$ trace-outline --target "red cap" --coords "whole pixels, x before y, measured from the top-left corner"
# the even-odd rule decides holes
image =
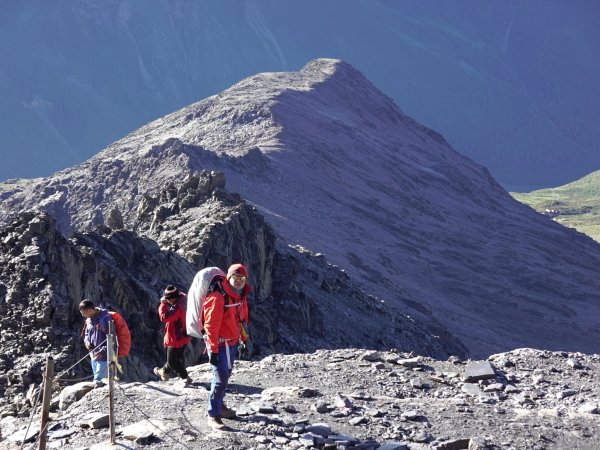
[[[227,274],[227,281],[233,275],[239,275],[248,278],[248,274],[247,270],[244,265],[240,264],[234,264],[229,267]]]

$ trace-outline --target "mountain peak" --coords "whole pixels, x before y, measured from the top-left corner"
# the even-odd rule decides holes
[[[321,75],[332,76],[338,74],[350,74],[354,76],[365,77],[362,73],[354,68],[353,66],[343,60],[331,58],[318,58],[308,62],[307,64],[300,69],[300,73],[323,74]]]
[[[597,245],[586,237],[555,224],[512,199],[482,167],[452,149],[440,135],[404,115],[395,104],[349,64],[332,58],[312,60],[297,72],[256,74],[217,94],[157,120],[133,132],[83,164],[16,191],[3,193],[1,216],[27,208],[40,208],[52,213],[63,230],[83,229],[118,207],[126,227],[135,227],[137,207],[147,195],[158,195],[167,181],[179,186],[201,170],[225,173],[229,191],[238,192],[261,212],[282,240],[327,255],[327,260],[347,270],[371,293],[438,327],[441,323],[476,355],[522,347],[591,351],[600,345],[600,332],[594,319],[600,312],[600,281],[593,270],[600,265]]]

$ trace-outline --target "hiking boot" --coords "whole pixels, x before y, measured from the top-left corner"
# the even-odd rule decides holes
[[[153,371],[155,375],[159,376],[162,381],[168,381],[170,378],[170,376],[168,372],[163,368],[161,368],[155,367]]]
[[[217,416],[213,417],[209,416],[207,422],[209,426],[210,427],[215,430],[223,430],[225,427],[221,419],[221,417]]]
[[[193,385],[193,380],[189,377],[188,377],[184,379],[184,386],[189,386]]]
[[[233,419],[237,417],[236,412],[223,404],[221,407],[221,417],[224,418],[229,419]]]

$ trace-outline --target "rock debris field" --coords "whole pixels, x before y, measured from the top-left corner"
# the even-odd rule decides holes
[[[186,385],[177,378],[165,382],[117,383],[115,394],[117,446],[109,447],[106,415],[108,411],[108,388],[81,382],[57,392],[52,402],[48,448],[73,449],[129,448],[168,449],[378,449],[382,450],[421,449],[536,449],[600,449],[600,355],[520,349],[490,356],[487,361],[462,361],[454,357],[441,361],[405,353],[347,349],[320,351],[311,354],[273,355],[257,361],[237,361],[226,398],[226,404],[237,412],[237,419],[224,419],[228,429],[216,432],[208,428],[206,416],[210,371],[207,364],[189,367],[194,384]],[[2,449],[20,449],[28,418],[7,415],[1,419]],[[36,441],[39,422],[37,413],[24,448],[31,448]]]

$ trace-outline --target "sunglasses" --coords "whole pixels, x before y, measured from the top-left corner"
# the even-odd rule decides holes
[[[236,275],[235,274],[230,277],[237,281],[246,281],[246,276]]]

